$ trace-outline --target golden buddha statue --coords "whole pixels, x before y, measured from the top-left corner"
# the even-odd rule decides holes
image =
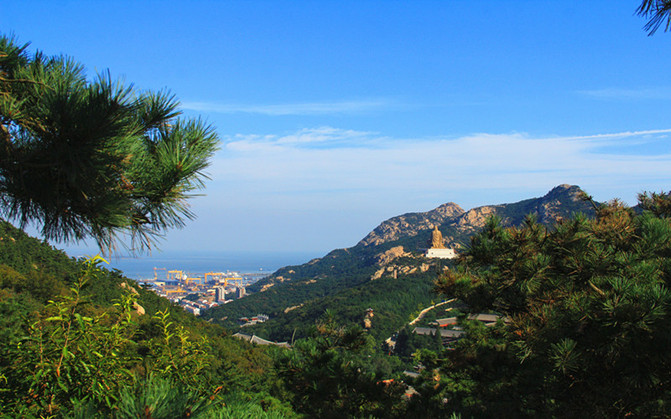
[[[445,248],[442,234],[438,229],[438,225],[434,225],[434,229],[432,232],[431,244],[431,248],[436,249],[443,249]]]

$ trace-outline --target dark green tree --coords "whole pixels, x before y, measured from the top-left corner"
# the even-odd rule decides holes
[[[370,339],[361,329],[354,326],[348,327],[341,326],[334,321],[332,313],[328,311],[317,323],[312,338],[298,340],[291,351],[286,353],[277,361],[280,375],[294,394],[292,404],[297,411],[310,417],[329,418],[356,417],[396,417],[402,407],[401,395],[402,389],[398,382],[384,380],[388,378],[379,369],[380,365],[371,364],[372,347]]]
[[[671,0],[644,0],[635,12],[639,15],[649,19],[644,28],[648,32],[649,36],[653,34],[664,24],[664,31],[668,31],[671,27]]]
[[[217,147],[217,137],[213,129],[199,120],[180,120],[179,102],[168,92],[140,91],[119,81],[113,81],[108,71],[91,79],[87,78],[82,65],[65,56],[49,57],[40,52],[27,54],[27,44],[19,44],[12,37],[0,36],[0,214],[19,223],[23,227],[31,223],[40,226],[42,235],[49,240],[74,241],[90,237],[105,251],[112,252],[123,235],[128,235],[131,250],[149,249],[167,229],[183,226],[185,220],[193,217],[187,202],[193,191],[203,188],[204,171]]]
[[[547,229],[529,218],[521,228],[502,229],[496,220],[491,220],[483,231],[473,238],[470,250],[459,270],[453,270],[438,282],[440,292],[465,300],[474,312],[499,312],[506,321],[487,327],[472,321],[464,322],[465,338],[433,360],[434,366],[416,386],[421,395],[415,400],[418,410],[433,414],[457,411],[468,416],[620,417],[625,416],[651,417],[668,415],[671,408],[671,356],[666,349],[671,343],[671,292],[671,221],[668,210],[670,197],[666,194],[641,195],[643,211],[638,213],[616,201],[599,208],[595,219],[579,216]]]

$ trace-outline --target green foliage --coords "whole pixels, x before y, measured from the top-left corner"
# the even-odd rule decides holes
[[[185,218],[193,218],[186,202],[191,192],[203,187],[204,171],[216,148],[217,137],[212,128],[197,120],[179,120],[178,101],[170,93],[138,91],[112,79],[108,72],[89,80],[86,76],[83,66],[72,59],[61,56],[49,57],[39,52],[29,56],[26,45],[20,45],[12,38],[0,35],[0,182],[0,213],[24,226],[31,222],[40,225],[44,238],[69,241],[92,237],[106,251],[113,251],[118,234],[130,233],[133,250],[148,248],[166,229],[183,226]]]
[[[127,367],[132,358],[127,347],[130,342],[131,313],[133,300],[131,295],[115,304],[118,310],[111,319],[106,313],[93,317],[88,317],[84,308],[89,303],[80,291],[96,273],[98,260],[94,259],[87,264],[76,285],[71,288],[70,293],[48,303],[35,319],[28,323],[26,329],[27,335],[11,343],[7,356],[12,360],[7,371],[8,384],[12,397],[6,405],[35,414],[39,413],[52,415],[60,410],[63,406],[70,407],[71,400],[92,397],[105,401],[109,407],[119,387],[133,378]]]
[[[153,374],[137,382],[132,386],[127,386],[121,389],[119,400],[115,407],[114,415],[123,418],[164,418],[203,417],[213,406],[208,398],[203,398],[202,395],[187,386],[182,385],[165,378],[156,378]]]
[[[300,412],[312,417],[334,418],[339,417],[393,417],[402,411],[401,388],[397,383],[383,383],[385,378],[373,364],[366,362],[366,355],[372,353],[371,343],[360,328],[341,326],[335,322],[331,313],[327,312],[316,325],[313,338],[297,341],[292,351],[286,353],[280,358],[278,367],[288,386],[293,392],[293,405]]]
[[[278,341],[289,341],[294,337],[307,337],[311,325],[324,314],[325,309],[331,311],[337,321],[346,324],[362,326],[365,313],[369,307],[373,309],[374,315],[371,328],[367,329],[367,333],[379,340],[384,340],[407,323],[410,314],[420,307],[427,307],[436,296],[432,294],[433,284],[436,272],[429,272],[413,274],[396,279],[388,278],[372,281],[368,279],[362,284],[338,291],[328,296],[305,302],[301,308],[287,313],[272,313],[273,317],[269,321],[249,328],[257,334]]]
[[[460,269],[444,275],[438,283],[440,292],[463,299],[476,313],[485,310],[500,312],[510,320],[491,327],[465,322],[466,336],[449,351],[438,353],[431,377],[428,372],[416,387],[422,395],[413,401],[418,409],[427,412],[457,412],[477,416],[498,416],[502,412],[514,416],[584,416],[597,417],[666,415],[671,401],[671,358],[665,349],[671,342],[671,295],[668,290],[671,273],[671,223],[668,218],[669,196],[664,194],[642,199],[643,213],[637,214],[616,201],[600,207],[594,220],[581,216],[562,221],[550,231],[529,218],[522,227],[505,229],[494,218],[472,241],[471,248]]]
[[[156,312],[155,318],[159,321],[161,332],[158,337],[149,341],[149,351],[145,365],[148,370],[158,372],[162,377],[166,377],[190,387],[206,391],[211,385],[201,373],[211,366],[211,357],[207,340],[204,338],[199,342],[190,339],[190,334],[186,328],[171,321],[169,310]]]
[[[210,413],[205,415],[205,418],[218,419],[279,419],[289,417],[294,417],[295,415],[289,412],[267,411],[257,404],[249,402],[245,403],[229,404],[216,410],[211,411]]]
[[[423,336],[412,332],[412,326],[406,326],[399,331],[396,337],[396,342],[393,353],[405,363],[406,368],[417,364],[417,354],[423,350],[425,354],[432,351],[439,352],[443,349],[442,339],[439,333]]]
[[[229,376],[225,382],[216,372],[220,366],[214,354],[230,358],[230,351],[239,352],[241,347],[234,345],[227,350],[213,350],[206,340],[195,341],[185,326],[172,320],[169,310],[159,311],[153,318],[159,331],[149,338],[138,326],[139,317],[134,311],[138,296],[128,291],[114,304],[114,308],[92,317],[87,316],[92,304],[80,291],[101,272],[97,267],[99,260],[92,260],[85,265],[85,269],[69,293],[51,301],[25,325],[25,337],[15,333],[2,354],[5,374],[1,386],[2,413],[33,416],[59,414],[86,417],[87,413],[95,411],[99,415],[116,415],[120,417],[209,417],[217,414],[216,406],[221,405],[226,397],[219,394],[226,381],[233,379],[231,367],[224,370]],[[273,410],[291,412],[286,406],[270,397],[265,397]],[[240,369],[236,374],[257,375],[254,371]],[[237,385],[245,389],[244,382],[238,379]],[[214,369],[216,373],[207,373],[208,369]]]
[[[224,403],[219,400],[218,393],[205,398],[191,388],[164,378],[157,378],[154,374],[136,381],[133,385],[122,388],[119,401],[113,412],[104,414],[90,401],[73,400],[73,410],[70,417],[85,419],[97,417],[140,418],[169,419],[178,418],[220,419],[258,419],[277,419],[295,416],[290,410],[284,412],[274,408],[266,410],[260,405],[254,402],[236,400]]]
[[[99,258],[83,263],[64,258],[68,265],[80,269],[78,275],[63,270],[62,276],[47,276],[54,286],[50,289],[34,286],[31,281],[43,278],[36,273],[59,272],[51,263],[60,260],[49,246],[36,241],[35,252],[24,255],[28,261],[43,253],[46,264],[29,268],[26,277],[7,265],[0,265],[0,391],[0,415],[21,416],[106,417],[147,408],[152,417],[223,417],[240,411],[234,406],[256,406],[252,411],[268,411],[268,417],[292,416],[292,408],[269,393],[283,394],[283,385],[276,375],[270,355],[264,348],[255,348],[236,339],[224,336],[220,328],[202,322],[154,294],[139,287],[131,281],[101,268]],[[6,227],[14,239],[6,248],[35,240]],[[157,315],[139,315],[136,311],[139,304]]]

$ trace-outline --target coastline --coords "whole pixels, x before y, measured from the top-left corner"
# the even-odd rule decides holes
[[[128,278],[138,280],[154,277],[154,268],[166,268],[170,270],[180,270],[195,275],[213,271],[220,272],[228,271],[242,273],[264,273],[271,274],[280,268],[286,266],[303,264],[314,258],[324,256],[313,252],[256,252],[252,251],[192,252],[174,252],[166,251],[154,255],[133,257],[127,256],[114,256],[108,259],[110,265],[103,265],[108,269],[118,269]]]

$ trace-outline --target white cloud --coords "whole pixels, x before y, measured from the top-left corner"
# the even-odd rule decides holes
[[[544,190],[560,183],[576,183],[595,194],[599,188],[621,189],[626,194],[634,187],[632,194],[646,188],[667,188],[671,178],[671,154],[657,154],[653,151],[638,150],[635,155],[621,152],[618,147],[645,137],[648,143],[667,141],[665,137],[671,130],[655,130],[591,135],[587,136],[539,138],[520,133],[506,134],[477,134],[456,138],[386,138],[374,133],[322,127],[314,129],[305,129],[289,135],[235,136],[227,139],[211,170],[213,182],[208,188],[208,196],[219,190],[238,195],[241,202],[261,201],[288,208],[293,206],[317,210],[334,205],[347,208],[382,206],[405,201],[404,208],[410,210],[422,208],[422,204],[416,202],[419,197],[442,197],[435,205],[452,199],[464,205],[497,203],[481,191],[497,189],[514,190]]]
[[[192,201],[194,211],[198,216],[185,230],[170,232],[168,248],[185,248],[186,243],[210,249],[277,250],[293,249],[326,251],[338,247],[352,246],[385,219],[404,213],[429,210],[451,200],[466,209],[480,205],[513,202],[545,194],[551,188],[561,183],[578,184],[600,201],[618,197],[632,204],[637,193],[646,190],[669,190],[671,183],[671,156],[668,145],[670,130],[654,130],[565,137],[537,137],[522,133],[496,134],[475,134],[459,137],[415,138],[388,138],[376,133],[340,129],[331,127],[318,127],[281,135],[236,135],[226,138],[209,171],[212,177],[203,196]]]
[[[183,109],[201,112],[208,112],[229,114],[238,113],[243,113],[260,114],[272,116],[305,115],[315,115],[348,114],[361,113],[386,109],[397,105],[395,102],[384,99],[373,99],[369,100],[359,100],[328,102],[254,105],[217,103],[205,102],[186,102],[181,105]]]

